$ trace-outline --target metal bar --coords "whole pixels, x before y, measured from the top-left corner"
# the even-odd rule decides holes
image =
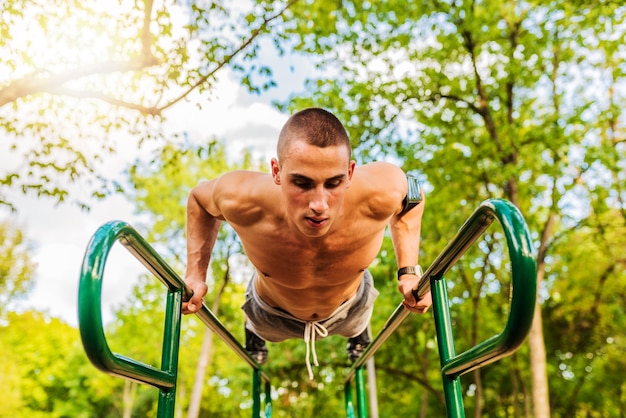
[[[357,404],[357,416],[360,418],[367,418],[367,399],[365,383],[364,372],[364,368],[362,367],[356,370],[356,382]]]
[[[346,414],[347,418],[355,418],[355,413],[353,401],[352,390],[352,385],[351,380],[346,380],[344,384],[344,394]]]
[[[515,351],[522,343],[530,330],[536,299],[536,263],[533,257],[532,244],[526,224],[520,212],[510,202],[500,199],[490,199],[483,202],[461,227],[457,233],[426,271],[414,292],[418,298],[424,296],[431,288],[431,283],[443,278],[446,272],[453,266],[496,219],[500,222],[505,235],[511,261],[512,287],[509,316],[503,332],[454,357],[450,358],[442,368],[444,376],[456,377],[495,361]],[[346,377],[346,382],[354,378],[356,371],[371,357],[406,318],[410,314],[400,303],[379,333],[361,356],[352,366]],[[441,302],[434,299],[433,303],[435,311]],[[447,304],[440,309],[448,309]]]
[[[270,384],[267,380],[265,383],[265,418],[271,418],[272,412],[272,405],[271,390],[271,386]]]
[[[180,334],[182,300],[188,300],[192,293],[181,278],[174,271],[138,233],[133,227],[123,221],[112,221],[100,227],[89,242],[82,264],[79,287],[79,326],[81,337],[86,354],[94,366],[103,372],[156,387],[163,392],[159,401],[166,410],[174,403],[179,338]],[[102,282],[106,261],[113,244],[118,241],[168,288],[168,300],[162,357],[162,369],[156,368],[111,352],[104,333],[101,309]],[[269,377],[262,371],[261,367],[248,353],[207,307],[203,304],[202,308],[196,315],[214,332],[258,373],[269,387]]]
[[[434,281],[432,285],[433,311],[441,367],[443,368],[447,361],[456,355],[455,351],[453,333],[447,293],[446,279],[442,277],[438,280]],[[463,398],[460,383],[460,377],[449,377],[442,371],[443,386],[448,418],[464,418]]]
[[[252,414],[252,418],[260,418],[261,404],[261,378],[259,370],[253,370],[252,393],[253,403]]]
[[[181,310],[182,300],[180,291],[173,292],[169,291],[167,297],[165,322],[164,326],[163,335],[162,368],[172,374],[176,380],[177,373],[181,323]],[[159,393],[157,413],[157,418],[164,418],[173,417],[175,412],[175,405],[176,387],[166,390],[160,390]]]
[[[485,341],[450,359],[443,368],[444,373],[450,376],[465,374],[483,366],[494,362],[510,354],[519,348],[527,336],[532,324],[537,293],[536,262],[533,256],[531,237],[525,222],[522,216],[514,206],[504,200],[494,200],[484,207],[484,212],[493,213],[500,222],[507,241],[511,266],[511,290],[509,314],[504,330],[499,334]]]
[[[90,241],[83,261],[79,286],[79,327],[82,341],[87,355],[94,366],[103,372],[122,377],[141,383],[145,383],[163,390],[169,390],[175,387],[176,376],[168,370],[162,370],[139,362],[111,352],[104,333],[101,311],[102,280],[107,257],[113,244],[127,230],[128,225],[122,222],[114,222],[99,228]]]
[[[128,226],[128,233],[124,235],[120,242],[167,286],[174,289],[182,289],[183,295],[183,300],[188,300],[191,296],[193,292],[188,288],[184,282],[160,257],[152,248],[132,227]],[[208,327],[240,357],[245,361],[255,370],[261,370],[261,366],[251,357],[239,342],[226,328],[216,316],[203,304],[201,308],[195,315]],[[261,377],[269,383],[269,378],[265,373],[261,373]]]

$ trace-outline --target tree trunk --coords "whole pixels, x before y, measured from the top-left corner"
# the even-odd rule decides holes
[[[209,328],[205,328],[204,336],[201,351],[196,368],[196,372],[187,415],[188,418],[197,418],[199,415],[202,397],[202,392],[204,385],[204,381],[207,369],[211,359],[212,337],[213,333]]]
[[[369,418],[378,418],[379,416],[376,379],[375,361],[373,356],[366,362],[368,382],[369,396]]]
[[[196,369],[196,373],[189,404],[187,418],[198,418],[202,399],[202,393],[206,371],[211,360],[212,345],[213,339],[213,333],[209,328],[205,328],[204,338]],[[222,294],[229,281],[230,266],[227,267],[221,287],[216,296],[211,309],[214,315],[218,314]]]
[[[473,372],[474,378],[474,383],[476,387],[475,394],[475,406],[474,417],[479,418],[482,416],[483,406],[483,395],[484,397],[483,390],[481,370],[478,369]]]
[[[186,397],[186,386],[183,381],[182,383],[177,386],[177,392],[176,399],[185,399]],[[184,414],[183,406],[182,402],[176,402],[175,407],[174,417],[177,418],[183,418]]]
[[[533,414],[534,418],[550,418],[550,407],[547,368],[546,352],[543,331],[541,309],[539,301],[536,302],[533,321],[528,340],[529,344],[532,381]],[[543,268],[538,268],[537,275],[538,284],[542,282],[544,274]]]
[[[131,418],[132,414],[132,411],[134,404],[138,387],[138,383],[127,380],[126,379],[124,384],[123,399],[123,418]]]

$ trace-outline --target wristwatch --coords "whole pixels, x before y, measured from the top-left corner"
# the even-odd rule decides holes
[[[402,275],[408,274],[415,275],[421,278],[423,274],[423,270],[419,264],[415,266],[409,266],[403,267],[398,269],[397,273],[397,277],[399,281]]]

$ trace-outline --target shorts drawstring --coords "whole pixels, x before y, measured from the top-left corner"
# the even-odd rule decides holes
[[[328,337],[328,331],[324,325],[317,321],[305,321],[304,337],[304,341],[306,346],[306,352],[305,359],[306,365],[310,381],[314,378],[310,361],[310,353],[312,350],[313,356],[313,360],[315,367],[319,366],[315,348],[316,333],[322,338]]]
[[[246,313],[248,320],[246,324],[248,329],[263,339],[270,342],[279,342],[289,338],[303,338],[306,345],[306,366],[310,380],[314,378],[310,359],[312,350],[314,366],[319,366],[315,346],[316,339],[322,339],[332,334],[346,336],[359,333],[367,326],[373,309],[371,305],[378,294],[373,285],[373,278],[366,270],[363,279],[355,295],[347,300],[325,319],[317,321],[307,321],[295,317],[287,311],[271,306],[261,299],[256,290],[257,275],[249,282],[246,294],[246,301],[242,307]],[[337,323],[345,322],[351,310],[356,307],[355,317],[351,319],[351,328],[341,328],[341,332],[337,332]],[[366,302],[370,307],[364,306]],[[276,324],[271,322],[278,320]]]

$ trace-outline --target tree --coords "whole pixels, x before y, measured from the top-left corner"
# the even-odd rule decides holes
[[[44,317],[41,313],[34,312],[14,313],[7,314],[7,321],[0,326],[0,368],[7,390],[0,417],[90,417],[94,416],[107,417],[119,416],[114,409],[110,397],[110,388],[102,374],[94,374],[81,347],[77,330],[58,320]]]
[[[0,319],[4,317],[15,299],[24,296],[29,290],[33,280],[33,275],[36,265],[29,259],[29,245],[24,239],[22,231],[6,223],[0,223]]]
[[[0,130],[3,134],[2,154],[14,156],[4,161],[0,173],[0,204],[13,206],[6,192],[11,190],[51,197],[60,202],[66,200],[72,190],[69,185],[82,179],[87,185],[88,196],[76,195],[72,199],[84,205],[89,195],[102,198],[112,189],[111,180],[103,166],[108,158],[132,138],[140,145],[149,141],[166,141],[172,138],[160,128],[167,117],[167,110],[182,102],[191,101],[199,105],[209,99],[218,75],[228,68],[240,76],[241,82],[255,93],[274,86],[271,69],[256,62],[260,39],[271,33],[291,3],[275,7],[273,2],[253,4],[195,1],[151,0],[124,2],[29,1],[9,0],[1,5],[0,72],[5,75],[0,85]]]
[[[320,56],[318,61],[330,76],[308,81],[311,96],[289,102],[290,109],[313,104],[329,108],[347,123],[357,156],[364,161],[386,158],[400,160],[408,171],[418,171],[431,189],[428,206],[437,208],[437,217],[426,214],[423,246],[426,257],[441,244],[480,201],[492,197],[505,197],[518,206],[528,221],[536,243],[541,303],[550,297],[551,283],[544,280],[560,250],[568,246],[568,237],[606,208],[624,212],[624,95],[624,66],[623,23],[626,10],[613,1],[591,6],[566,2],[442,1],[426,0],[418,2],[369,2],[345,1],[338,10],[329,2],[300,3],[290,10],[290,32],[296,50]],[[550,416],[547,376],[550,353],[546,353],[542,322],[545,318],[538,304],[529,344],[531,359],[534,417]]]

